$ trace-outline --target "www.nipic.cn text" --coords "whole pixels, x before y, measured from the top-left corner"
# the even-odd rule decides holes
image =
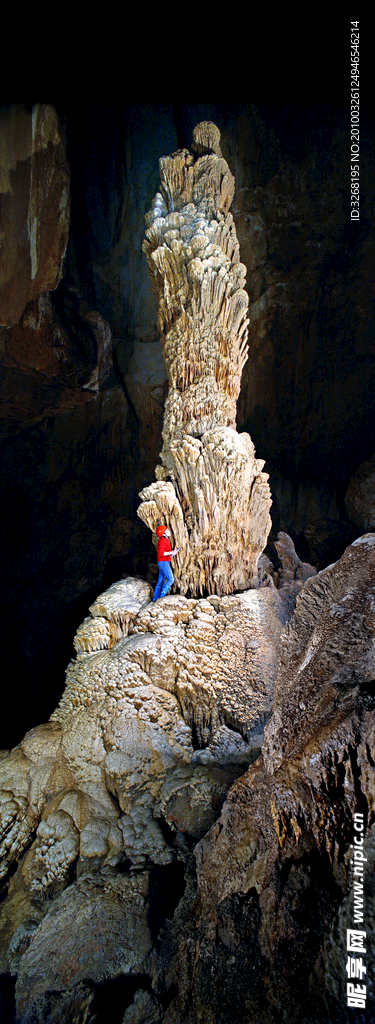
[[[363,928],[364,920],[364,866],[368,860],[364,853],[364,836],[365,832],[364,817],[362,813],[354,813],[354,828],[352,852],[353,882],[353,923],[356,927],[347,929],[347,955],[346,972],[349,980],[346,985],[347,997],[347,1007],[366,1009],[367,989],[366,978],[368,973],[365,961],[367,950],[365,945],[366,939],[366,932]],[[358,925],[362,926],[358,930]]]

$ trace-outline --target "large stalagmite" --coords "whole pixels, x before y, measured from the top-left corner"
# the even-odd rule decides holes
[[[248,587],[266,543],[271,523],[269,513],[271,501],[267,475],[263,471],[264,461],[256,459],[250,435],[236,433],[236,404],[240,389],[242,370],[247,358],[248,297],[244,288],[246,269],[240,260],[238,239],[230,207],[234,194],[234,179],[220,151],[220,132],[214,124],[202,121],[193,131],[193,154],[184,148],[160,160],[161,187],[146,218],[147,229],[143,246],[159,305],[159,326],[170,387],[165,407],[161,464],[156,470],[157,481],[142,490],[139,516],[154,532],[159,521],[168,521],[175,545],[181,549],[175,561],[175,573],[181,593],[196,596],[206,593],[228,594]]]

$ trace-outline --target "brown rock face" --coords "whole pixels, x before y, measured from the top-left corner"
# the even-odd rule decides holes
[[[11,328],[0,328],[0,373],[1,381],[0,420],[8,420],[22,424],[38,421],[47,415],[87,403],[98,393],[100,384],[107,375],[112,361],[112,341],[109,326],[97,311],[89,310],[75,292],[61,288],[62,302],[59,288],[56,294],[45,293],[28,303],[17,324]]]
[[[53,990],[58,1007],[58,1020],[88,1020],[83,1016],[70,1016],[73,986],[76,996],[80,985],[86,985],[90,994],[90,983],[103,981],[109,976],[124,973],[142,973],[152,942],[147,916],[148,876],[145,872],[141,876],[110,878],[102,887],[91,880],[85,884],[85,880],[71,886],[65,891],[55,907],[53,917],[45,919],[38,934],[38,939],[31,944],[23,960],[24,971],[20,973],[17,985],[17,1005],[19,1017],[24,1021],[30,1020],[30,1003],[34,1013],[39,1009],[39,1020],[48,1020],[45,993]],[[79,944],[77,940],[77,922],[80,926]],[[105,941],[103,944],[103,926],[105,922]]]
[[[373,593],[375,582],[375,534],[367,534],[349,546],[340,561],[308,580],[298,598],[295,615],[284,633],[272,719],[266,732],[263,755],[268,770],[274,774],[286,756],[297,756],[318,733],[329,728],[356,707],[362,689],[371,689],[375,669],[374,648]]]
[[[78,292],[61,282],[68,239],[70,211],[70,173],[56,110],[48,104],[35,104],[30,112],[20,105],[3,109],[0,120],[2,144],[0,158],[0,215],[2,234],[0,257],[0,359],[1,385],[0,418],[24,423],[88,401],[97,390],[111,363],[111,331],[101,315],[87,308]]]
[[[55,109],[47,104],[36,104],[30,113],[23,106],[11,106],[1,114],[2,144],[0,166],[0,212],[4,244],[2,244],[0,259],[0,323],[8,327],[17,324],[27,303],[56,287],[61,277],[68,237],[70,204],[69,186],[70,176]]]
[[[373,602],[375,563],[375,534],[367,534],[350,546],[337,564],[308,579],[297,600],[297,609],[282,636],[280,665],[275,690],[274,711],[266,729],[262,756],[231,789],[219,820],[197,847],[198,885],[203,907],[204,930],[199,983],[192,982],[193,999],[199,1003],[205,976],[204,945],[211,941],[218,986],[222,977],[222,946],[234,952],[232,972],[247,972],[244,1006],[233,1007],[232,1020],[281,1020],[315,1022],[319,1019],[347,1021],[344,1005],[342,1016],[336,1016],[337,1002],[333,1005],[331,991],[343,991],[342,963],[346,952],[331,958],[325,979],[321,950],[332,949],[331,931],[338,908],[344,899],[340,928],[345,938],[345,927],[353,927],[352,871],[349,866],[354,833],[354,814],[360,817],[370,845],[375,806],[374,765],[374,641]],[[247,965],[262,955],[262,984],[257,986]],[[211,995],[214,1022],[228,1019]],[[301,1016],[307,987],[314,999]],[[287,1009],[288,1017],[276,1016]]]
[[[244,288],[246,271],[239,258],[239,249],[233,217],[229,212],[234,193],[234,179],[219,149],[220,134],[216,126],[205,122],[195,127],[193,144],[200,154],[196,160],[186,148],[160,160],[161,188],[146,219],[147,227],[144,247],[159,306],[159,325],[170,388],[165,407],[161,461],[156,482],[141,492],[143,502],[137,513],[154,532],[158,521],[166,519],[172,529],[176,546],[180,548],[176,573],[181,592],[196,595],[206,592],[222,594],[245,589],[257,566],[258,557],[264,548],[271,523],[269,515],[271,500],[263,461],[257,460],[250,436],[236,433],[236,404],[240,389],[242,369],[247,358],[248,297]]]

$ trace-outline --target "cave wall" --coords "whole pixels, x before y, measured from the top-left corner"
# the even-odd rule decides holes
[[[166,381],[156,326],[156,306],[141,249],[145,213],[158,186],[158,158],[190,143],[192,127],[202,119],[214,120],[220,128],[222,152],[237,179],[233,211],[243,260],[248,269],[250,357],[243,373],[237,428],[249,432],[270,476],[274,528],[291,532],[301,555],[320,567],[339,556],[359,529],[348,517],[343,498],[352,472],[375,451],[372,399],[374,367],[373,336],[373,184],[370,173],[373,143],[371,119],[362,120],[363,205],[359,224],[350,224],[349,211],[346,111],[338,107],[294,107],[242,104],[148,104],[65,106],[57,103],[53,139],[41,151],[60,172],[60,194],[65,189],[65,211],[53,267],[33,288],[23,285],[22,299],[0,331],[2,387],[1,414],[1,504],[3,575],[1,622],[7,714],[0,745],[10,746],[52,709],[61,690],[74,632],[95,593],[126,572],[146,574],[153,555],[149,533],[136,517],[139,490],[152,479],[159,452]],[[25,209],[44,210],[43,193],[35,187],[35,174],[45,174],[37,145],[32,179],[30,145],[14,149],[12,195],[31,190]],[[17,107],[21,139],[30,132],[31,109]],[[5,226],[14,260],[15,214],[8,213]],[[12,687],[16,651],[23,701]],[[9,120],[8,108],[1,111],[2,138]],[[9,203],[9,187],[6,183],[3,202]]]
[[[80,207],[84,196],[84,221],[90,232],[78,285],[90,302],[111,322],[117,368],[122,374],[137,346],[157,341],[156,310],[141,252],[147,198],[158,188],[158,160],[160,155],[191,144],[191,132],[198,120],[211,119],[220,127],[223,153],[234,174],[237,186],[232,207],[243,261],[248,268],[247,285],[250,301],[250,356],[243,375],[238,410],[238,429],[249,432],[261,457],[266,459],[274,500],[273,517],[275,528],[289,529],[306,557],[313,557],[319,567],[340,554],[354,533],[344,508],[344,495],[353,471],[375,450],[372,405],[374,366],[374,310],[372,280],[374,256],[372,234],[374,201],[373,162],[373,121],[369,112],[361,109],[361,219],[356,225],[349,220],[347,111],[345,105],[193,104],[171,106],[161,104],[107,108],[81,111],[78,143],[76,114],[65,112],[71,165],[74,149],[80,151]],[[75,228],[74,193],[67,265],[77,237],[81,247],[84,230]],[[97,154],[112,153],[112,160],[104,171]]]

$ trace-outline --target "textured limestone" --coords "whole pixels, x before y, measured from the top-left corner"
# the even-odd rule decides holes
[[[313,737],[315,732],[328,725],[338,698],[342,698],[345,714],[361,692],[356,687],[366,688],[372,684],[375,669],[374,650],[375,628],[373,614],[375,575],[375,534],[366,534],[350,545],[338,563],[321,571],[316,577],[308,580],[297,600],[296,612],[283,635],[272,719],[266,732],[263,754],[268,771],[275,772],[287,753],[297,752]]]
[[[302,140],[311,129],[313,144],[280,171],[278,142],[282,111],[264,112],[242,104],[239,110],[220,104],[219,120],[223,154],[236,177],[234,216],[251,299],[261,300],[250,307],[250,356],[243,370],[237,418],[238,430],[248,430],[267,465],[282,522],[297,536],[304,535],[321,568],[336,559],[363,527],[346,537],[342,531],[342,490],[337,507],[335,472],[340,471],[346,487],[348,474],[375,449],[372,439],[373,316],[371,290],[373,271],[371,216],[375,205],[369,197],[367,238],[357,242],[348,262],[340,260],[346,244],[346,219],[336,201],[345,185],[346,126],[341,133],[334,116],[335,145],[329,148],[308,118],[302,128]],[[45,378],[39,392],[31,366],[27,375],[0,389],[2,402],[7,391],[7,410],[24,401],[27,392],[35,416],[55,417],[40,421],[43,431],[25,431],[20,444],[11,425],[7,446],[2,446],[2,512],[9,544],[5,553],[10,582],[3,589],[3,650],[12,672],[7,634],[17,635],[22,620],[26,647],[33,647],[30,679],[27,656],[22,669],[31,681],[21,706],[15,701],[6,725],[3,717],[3,745],[14,745],[31,725],[35,700],[57,704],[62,665],[59,645],[71,642],[64,628],[68,605],[104,588],[101,579],[120,578],[125,566],[134,573],[145,572],[148,535],[134,511],[134,493],[155,478],[163,416],[159,406],[152,435],[149,425],[154,415],[153,388],[144,391],[143,412],[126,377],[126,391],[135,407],[136,420],[123,393],[122,421],[114,434],[116,387],[70,415],[55,416],[57,401],[53,378]],[[127,369],[132,338],[155,338],[156,309],[141,248],[144,231],[144,213],[158,186],[155,177],[159,153],[172,152],[178,144],[170,108],[137,110],[129,122],[128,106],[109,115],[103,108],[87,108],[83,118],[75,107],[77,149],[74,161],[74,124],[66,127],[78,217],[71,220],[70,243],[85,286],[81,291],[90,296],[94,276],[97,307],[110,322],[114,337],[123,347],[123,375]],[[59,543],[45,566],[45,580],[39,571],[51,532],[55,535],[56,496],[60,489],[70,493],[64,508],[59,507]],[[39,331],[23,328],[22,350],[30,356],[36,354]],[[66,404],[94,397],[92,392],[77,388],[64,396]],[[47,589],[42,634],[37,643],[37,608]],[[107,266],[98,291],[98,265],[105,256]],[[92,515],[93,486],[96,510],[103,501],[100,518]],[[54,470],[57,464],[61,470],[57,493]],[[301,471],[308,464],[307,481],[302,480]],[[19,555],[17,537],[22,535],[22,551]],[[351,324],[355,324],[356,359]],[[81,444],[85,445],[83,474]],[[157,336],[153,348],[162,350]],[[318,211],[317,194],[324,199]]]
[[[18,323],[12,328],[0,327],[0,344],[2,387],[0,407],[0,418],[15,420],[25,424],[40,419],[45,415],[86,403],[92,400],[109,371],[112,360],[112,340],[109,326],[100,314],[88,308],[76,292],[68,290],[61,299],[46,293],[28,303],[21,315]]]
[[[3,106],[0,115],[0,210],[1,232],[0,273],[0,360],[1,386],[0,420],[9,419],[22,423],[37,421],[62,409],[86,403],[96,394],[111,365],[112,345],[110,328],[99,312],[89,309],[75,288],[62,281],[70,221],[70,175],[63,136],[55,108],[47,104],[34,104],[31,111],[20,105]]]
[[[353,1007],[342,1006],[342,951],[347,945],[347,928],[352,926],[354,901],[353,884],[341,905],[335,920],[326,944],[326,974],[327,1008],[334,1020],[336,1006],[341,1005],[341,1018],[342,1024],[352,1024],[353,1016]],[[372,997],[375,971],[373,961],[373,951],[375,947],[375,893],[374,889],[375,871],[375,834],[373,829],[364,841],[363,854],[366,859],[363,880],[363,902],[365,910],[365,923],[362,928],[366,931],[366,939],[365,943],[366,953],[366,973],[363,977],[363,981],[366,985],[366,992],[367,996],[365,1016],[372,1016]],[[358,1007],[357,1013],[361,1011]]]
[[[301,1008],[307,987],[314,997],[303,1018],[311,1024],[318,1019],[336,1020],[336,1006],[332,1004],[332,970],[337,970],[337,953],[329,943],[339,905],[345,896],[347,906],[353,878],[350,869],[354,813],[361,811],[372,844],[375,802],[374,750],[375,746],[373,680],[374,657],[375,534],[367,534],[348,548],[339,562],[307,580],[298,597],[296,611],[282,634],[280,663],[275,690],[273,714],[266,728],[262,757],[232,786],[219,819],[196,848],[199,891],[203,909],[198,934],[191,936],[194,949],[202,944],[201,978],[197,988],[193,979],[188,999],[196,1014],[204,987],[204,942],[214,943],[216,985],[223,984],[222,944],[235,952],[233,985],[239,984],[245,961],[262,956],[264,989],[261,994],[249,977],[245,991],[246,1009],[253,1021],[264,1019],[264,999],[271,1021],[282,1005],[290,1021],[301,1021]],[[322,955],[324,943],[331,953],[325,982]],[[251,919],[259,922],[251,934]],[[232,1019],[240,1020],[238,1007]],[[345,926],[352,927],[352,913]],[[243,931],[238,930],[242,913]],[[341,915],[341,931],[346,917]]]
[[[17,324],[28,302],[55,288],[60,280],[68,238],[70,206],[70,176],[56,111],[49,104],[35,104],[30,112],[17,104],[2,109],[1,118],[0,191],[0,208],[2,227],[2,243],[0,259],[0,323],[8,327]]]
[[[129,622],[134,620],[143,604],[148,603],[150,599],[150,587],[146,582],[128,577],[124,577],[124,579],[114,584],[104,593],[100,594],[90,609],[91,617],[87,617],[79,628],[73,641],[77,654],[113,647],[123,636],[127,635]]]
[[[296,553],[292,539],[285,532],[279,532],[274,545],[276,549],[281,565],[281,570],[278,582],[278,587],[283,587],[297,581],[304,582],[309,578],[316,575],[316,568],[308,563],[302,562]]]
[[[18,1015],[25,1023],[30,1020],[41,999],[48,998],[49,991],[61,993],[81,983],[99,982],[124,974],[143,974],[152,943],[151,934],[147,918],[149,877],[147,872],[130,876],[122,875],[83,879],[68,887],[45,916],[22,959],[16,989]]]
[[[263,557],[256,589],[239,594],[198,600],[177,595],[152,603],[142,581],[125,578],[91,605],[91,621],[106,619],[122,631],[113,647],[80,653],[68,668],[65,692],[49,723],[29,732],[20,747],[0,760],[1,790],[23,808],[14,812],[9,866],[17,866],[0,909],[2,969],[17,972],[17,1012],[23,1024],[45,1016],[51,991],[62,1021],[74,1005],[95,1007],[92,987],[118,975],[147,974],[148,997],[140,984],[124,1018],[190,1024],[205,1012],[217,1023],[274,1020],[282,1005],[295,1024],[307,984],[324,1019],[331,994],[322,981],[321,950],[333,932],[336,911],[351,887],[348,869],[355,811],[362,807],[370,830],[375,814],[373,693],[375,535],[369,533],[349,547],[339,562],[302,582],[312,567],[301,567],[285,535],[278,538],[281,590],[274,586],[271,563]],[[189,851],[196,840],[197,888],[191,882],[156,951],[150,929],[154,871],[171,872],[178,858],[189,864]],[[278,659],[279,637],[281,648],[273,712],[266,728],[262,755],[248,768],[260,745]],[[285,597],[291,587],[300,589],[293,618]]]
[[[224,801],[228,786],[228,772],[213,767],[209,777],[205,768],[187,766],[177,771],[171,776],[167,776],[160,792],[160,810],[164,819],[172,829],[198,839],[209,830],[218,813],[218,809]]]
[[[242,863],[245,846],[239,845],[240,857],[233,848],[238,886],[251,885],[262,869],[262,849],[269,863],[278,844],[297,847],[310,828],[317,844],[328,849],[331,857],[339,851],[348,850],[351,818],[361,797],[367,801],[368,815],[372,818],[375,796],[373,767],[374,731],[371,689],[374,672],[374,628],[373,608],[375,581],[375,534],[367,534],[349,547],[340,561],[307,581],[297,599],[296,612],[283,632],[272,716],[266,728],[261,758],[235,786],[222,812],[229,820],[235,815],[249,837],[245,859]],[[217,823],[209,839],[202,841],[202,887],[219,885],[209,875],[208,861],[212,854],[224,863],[223,844],[232,842]],[[233,883],[233,864],[228,861],[220,881],[222,899]],[[253,841],[259,844],[258,860],[252,860],[251,849]],[[243,800],[251,802],[252,811],[242,812]],[[354,761],[350,752],[357,747]]]
[[[147,230],[143,246],[159,306],[159,326],[169,385],[164,414],[162,464],[156,469],[157,482],[142,490],[139,516],[154,532],[159,521],[166,519],[172,531],[174,545],[181,549],[175,562],[179,591],[196,596],[206,592],[223,594],[246,589],[257,568],[258,558],[265,546],[271,523],[269,513],[271,501],[267,475],[263,471],[264,461],[256,459],[251,437],[236,432],[236,405],[240,389],[242,370],[247,358],[248,297],[244,287],[246,271],[239,257],[239,247],[234,222],[229,210],[234,194],[234,179],[219,149],[220,133],[214,124],[203,122],[195,128],[194,145],[199,154],[196,158],[186,149],[160,160],[161,191],[157,193],[146,220]]]
[[[66,764],[62,763],[59,757],[59,750],[61,731],[58,725],[48,723],[31,731],[20,746],[9,753],[1,762],[0,792],[1,814],[1,877],[6,875],[10,864],[16,860],[31,838],[42,813],[43,805],[55,793],[73,780]]]
[[[150,587],[145,581],[135,579],[131,577],[124,577],[124,579],[114,584],[104,593],[99,596],[89,610],[93,617],[103,616],[110,621],[121,626],[122,630],[126,633],[128,623],[136,618],[142,606],[150,602]]]
[[[222,152],[236,177],[236,196],[232,207],[250,294],[249,358],[243,370],[237,418],[238,430],[248,430],[272,475],[270,482],[282,522],[297,536],[305,537],[321,568],[338,557],[363,526],[347,537],[343,533],[343,490],[356,466],[374,451],[372,410],[374,325],[371,288],[374,275],[372,218],[375,204],[367,191],[366,232],[346,254],[346,215],[337,199],[345,190],[346,123],[341,130],[336,115],[331,119],[332,148],[308,116],[294,133],[302,147],[294,160],[278,144],[292,129],[291,117],[274,106],[272,114],[242,103],[238,109],[222,104],[208,113],[222,127]],[[2,447],[2,512],[9,544],[5,553],[10,582],[3,588],[2,645],[12,673],[12,661],[7,635],[17,635],[22,620],[26,647],[33,648],[30,679],[27,657],[22,668],[30,680],[23,702],[11,706],[7,725],[2,715],[3,744],[13,746],[33,721],[33,703],[51,699],[55,707],[61,671],[58,648],[69,605],[103,589],[100,573],[108,580],[120,577],[125,566],[134,573],[146,572],[143,522],[135,523],[134,494],[155,478],[163,417],[159,410],[153,436],[148,428],[153,391],[145,392],[143,420],[139,400],[132,420],[124,394],[122,420],[112,445],[117,388],[80,409],[80,415],[56,416],[54,381],[46,378],[38,396],[32,368],[22,380],[14,378],[7,395],[7,409],[30,397],[35,415],[55,418],[41,421],[43,432],[25,431],[20,444],[11,425],[8,443]],[[178,147],[171,107],[134,109],[130,121],[128,104],[125,108],[86,107],[85,116],[72,105],[67,134],[77,216],[71,220],[70,242],[87,296],[95,279],[96,306],[110,322],[114,339],[120,339],[128,361],[132,338],[155,338],[156,309],[141,248],[144,231],[144,213],[158,186],[155,177],[159,156]],[[50,533],[55,534],[56,480],[51,468],[61,467],[59,488],[69,489],[69,500],[59,512],[59,542],[45,567],[44,580],[40,571]],[[23,351],[36,353],[36,331],[24,329]],[[35,611],[47,588],[42,634],[36,643],[38,617]],[[96,506],[105,497],[97,527],[92,509],[93,486]],[[98,290],[98,263],[108,261]],[[75,402],[93,393],[75,388]],[[198,121],[203,114],[189,105],[189,116]],[[336,504],[336,474],[343,480]],[[362,148],[364,161],[370,160],[371,146]],[[118,560],[112,572],[114,543]],[[81,444],[85,445],[83,474]],[[22,535],[21,555],[16,540]],[[127,378],[127,394],[134,400]],[[14,591],[11,605],[8,586]],[[77,142],[74,160],[74,129]]]
[[[275,586],[266,586],[234,596],[191,599],[176,594],[153,604],[149,584],[127,576],[98,596],[74,641],[77,655],[67,668],[65,691],[51,721],[28,732],[20,746],[0,760],[0,772],[4,876],[13,868],[8,894],[0,907],[1,969],[17,971],[31,942],[39,950],[39,935],[49,934],[46,918],[59,903],[69,882],[127,865],[132,874],[154,865],[167,870],[187,843],[200,839],[217,817],[230,784],[260,751],[264,724],[270,714],[280,634],[290,612]],[[77,975],[73,984],[79,985],[83,979]]]
[[[113,647],[123,634],[120,626],[111,622],[103,616],[99,616],[94,618],[87,617],[77,631],[73,642],[77,654]]]

